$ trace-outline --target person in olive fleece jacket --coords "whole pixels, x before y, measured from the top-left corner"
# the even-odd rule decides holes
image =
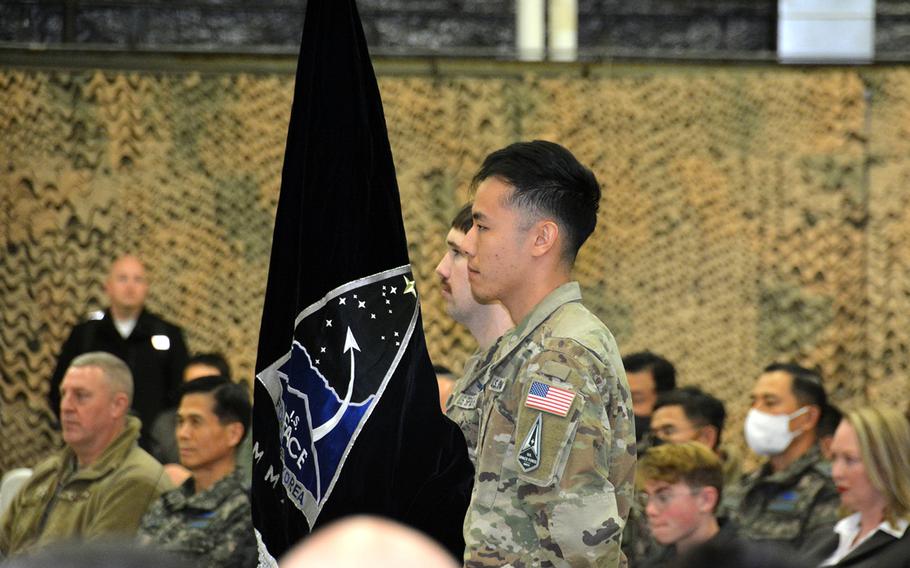
[[[0,555],[11,556],[35,550],[57,541],[134,535],[145,510],[165,491],[172,487],[161,465],[137,445],[141,424],[137,418],[128,416],[133,388],[131,372],[123,361],[108,353],[92,352],[80,356],[73,360],[61,384],[61,425],[65,448],[34,467],[33,476],[19,492],[0,521]]]

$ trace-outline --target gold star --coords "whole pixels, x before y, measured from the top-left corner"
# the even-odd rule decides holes
[[[415,280],[410,280],[404,275],[405,284],[405,288],[402,294],[408,294],[408,293],[412,294],[416,299],[417,295],[415,285]]]

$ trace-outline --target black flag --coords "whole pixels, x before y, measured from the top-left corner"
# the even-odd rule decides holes
[[[277,212],[257,357],[254,408],[253,520],[260,542],[260,564],[269,565],[314,528],[351,513],[381,514],[425,531],[460,558],[463,548],[462,529],[473,473],[461,431],[439,411],[435,377],[426,351],[416,290],[410,268],[395,172],[378,88],[354,0],[309,0],[307,6]]]

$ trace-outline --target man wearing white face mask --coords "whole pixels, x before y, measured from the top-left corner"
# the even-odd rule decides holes
[[[739,484],[727,492],[723,505],[739,526],[741,535],[752,540],[782,543],[798,549],[811,532],[836,523],[839,500],[837,490],[831,479],[828,467],[817,445],[817,425],[829,403],[821,379],[816,373],[798,365],[776,363],[766,367],[756,382],[751,395],[752,406],[746,419],[744,431],[747,443],[754,452],[768,459],[757,471],[743,478]]]

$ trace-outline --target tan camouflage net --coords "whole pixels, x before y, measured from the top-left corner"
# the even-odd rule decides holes
[[[464,74],[382,76],[381,83],[431,354],[436,362],[459,369],[474,342],[445,315],[434,273],[450,218],[468,195],[466,184],[485,154],[514,140],[539,137],[560,141],[593,168],[607,189],[597,233],[581,253],[577,271],[589,303],[614,331],[625,353],[650,347],[677,363],[683,383],[700,384],[729,403],[731,432],[736,440],[752,382],[762,366],[777,358],[821,366],[836,402],[849,406],[868,400],[906,405],[910,315],[910,94],[910,69],[815,69],[616,65],[591,68],[589,75],[505,71],[495,78]],[[292,87],[291,75],[57,71],[0,68],[0,308],[2,312],[0,373],[0,471],[33,463],[60,442],[50,428],[45,391],[56,353],[74,322],[105,303],[101,285],[109,260],[129,250],[146,259],[153,279],[149,307],[184,326],[192,351],[222,350],[241,377],[251,378]]]

